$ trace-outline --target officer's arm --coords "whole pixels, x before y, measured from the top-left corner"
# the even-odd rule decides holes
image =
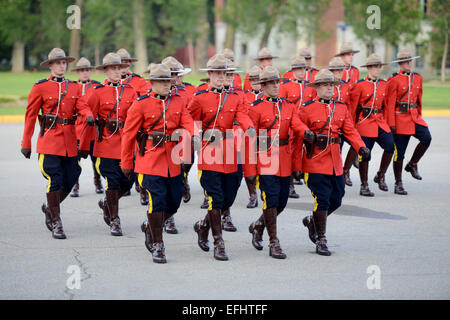
[[[90,149],[90,141],[95,132],[95,127],[91,126],[89,126],[85,123],[84,123],[80,139],[79,150],[83,150],[85,151]],[[84,96],[83,97],[85,100],[87,97],[87,106],[88,106],[95,121],[95,114],[92,110],[99,107],[95,107],[98,103],[98,99],[97,94],[96,92],[92,92],[88,97]]]
[[[36,122],[36,119],[43,102],[42,96],[38,85],[34,85],[32,88],[30,93],[28,97],[28,103],[25,116],[25,121],[23,137],[21,145],[22,149],[31,149],[31,139],[33,135]]]
[[[81,90],[80,88],[78,89],[79,97],[76,103],[75,108],[77,112],[77,114],[79,114],[83,116],[83,119],[86,119],[88,117],[92,117],[93,119],[93,115],[89,106],[88,103],[86,96],[82,96],[81,94]]]
[[[188,106],[188,109],[194,121],[201,121],[202,114],[201,110],[201,106],[199,102],[199,97],[195,96],[191,99],[191,100]]]
[[[347,109],[342,129],[343,133],[345,137],[349,140],[353,148],[357,151],[358,151],[363,147],[367,147],[361,138],[361,137],[359,133],[354,126],[353,122],[350,115],[349,111]]]
[[[257,176],[257,154],[255,154],[255,150],[257,150],[257,137],[248,137],[244,136],[245,150],[246,157],[249,160],[244,161],[243,166],[246,173],[249,177]],[[258,133],[260,118],[260,114],[254,110],[255,107],[249,107],[248,115],[252,122],[257,133]]]
[[[422,99],[423,91],[422,78],[420,78],[420,85],[418,93],[417,104],[417,109],[419,114],[422,115]]]
[[[143,124],[144,120],[144,115],[139,101],[135,100],[131,106],[128,111],[127,119],[126,119],[122,135],[121,142],[121,169],[133,169],[133,157],[136,145],[136,139],[137,133]]]
[[[237,108],[237,111],[235,117],[236,119],[239,123],[244,131],[246,131],[251,127],[256,128],[248,115],[246,108],[244,105],[244,104],[241,100]]]
[[[389,127],[395,127],[395,106],[397,95],[397,86],[396,79],[392,78],[388,80],[386,91],[386,102],[387,112],[388,116],[386,120],[387,120]]]
[[[349,109],[352,120],[356,121],[356,111],[360,100],[362,89],[361,90],[362,84],[359,83],[354,85],[351,89],[349,102],[347,105],[348,109]]]

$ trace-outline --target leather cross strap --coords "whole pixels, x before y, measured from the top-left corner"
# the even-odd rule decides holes
[[[118,106],[122,98],[125,86],[126,85],[122,85],[121,87],[121,91],[119,96],[116,102],[116,103],[113,108],[109,113],[107,116],[107,119],[109,119],[109,118],[113,113]]]
[[[215,115],[211,118],[204,128],[203,130],[204,130],[208,129],[209,125],[216,119],[218,115],[221,111],[223,108],[228,96],[228,92],[226,92],[225,95],[224,99],[218,110]]]
[[[408,88],[404,94],[400,97],[398,101],[400,102],[400,101],[404,96],[405,98],[405,96],[410,90],[412,86],[414,79],[415,74],[413,73],[411,82],[410,83]]]
[[[160,121],[163,117],[163,116],[167,111],[171,101],[171,97],[173,96],[169,95],[168,101],[166,106],[165,108],[159,117],[150,127],[147,131],[148,132],[152,130],[153,130],[153,129]]]
[[[65,89],[63,93],[57,103],[55,103],[48,113],[49,114],[51,114],[54,110],[61,102],[65,96],[67,92],[69,85],[69,81],[67,80],[65,80]]]
[[[278,113],[277,114],[274,120],[271,124],[266,130],[266,132],[267,132],[272,129],[274,125],[275,125],[279,118],[280,113],[281,115],[282,107],[282,102],[280,99],[280,112]]]
[[[333,108],[325,124],[319,129],[318,134],[320,134],[326,127],[330,122],[331,120],[334,115],[335,109],[336,103],[335,105],[335,100],[333,100]]]

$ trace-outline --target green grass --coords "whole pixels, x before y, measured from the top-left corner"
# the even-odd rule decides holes
[[[9,72],[0,72],[0,115],[13,114],[23,114],[25,111],[27,96],[33,85],[37,81],[41,79],[48,78],[49,72],[29,72],[17,74]],[[425,83],[424,86],[423,101],[425,109],[450,109],[450,85],[429,84]],[[204,74],[197,75],[193,74],[189,74],[185,77],[185,81],[197,86],[200,82],[200,79],[206,75]],[[92,78],[98,81],[104,81],[104,73],[96,73]],[[74,80],[78,77],[73,73],[68,75],[68,78]]]

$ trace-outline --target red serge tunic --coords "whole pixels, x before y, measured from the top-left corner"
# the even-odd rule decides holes
[[[184,128],[189,134],[189,136],[183,136],[183,141],[187,141],[190,147],[191,136],[194,135],[194,122],[182,98],[178,95],[170,93],[170,103],[167,107],[169,97],[161,96],[152,91],[136,100],[128,111],[128,115],[123,133],[121,154],[122,158],[121,165],[123,169],[133,169],[133,157],[136,145],[136,137],[137,133],[141,128],[150,134],[154,131],[158,131],[165,132],[166,135],[172,135],[174,131],[180,127]],[[147,140],[144,154],[142,157],[137,151],[134,171],[138,173],[149,175],[155,175],[165,177],[174,177],[181,174],[180,157],[172,152],[177,143],[173,141],[162,142],[162,146],[155,147],[152,140]],[[164,116],[154,127],[151,132],[149,129],[162,114],[166,106],[167,110]],[[184,154],[188,154],[190,159],[190,152],[184,152]]]
[[[329,144],[325,150],[315,148],[312,158],[307,158],[305,152],[303,155],[303,171],[309,173],[314,173],[339,176],[343,174],[343,165],[341,156],[339,143]],[[336,100],[335,112],[331,121],[320,134],[327,134],[331,137],[338,138],[341,131],[350,142],[354,149],[358,151],[361,147],[365,147],[365,145],[353,124],[350,112],[344,103]],[[300,118],[313,132],[317,134],[319,130],[326,123],[333,108],[333,100],[326,100],[321,98],[317,98],[312,101],[304,103],[300,109]]]
[[[85,82],[79,81],[77,81],[77,83],[81,89],[81,94],[85,97],[86,101],[93,90],[95,86],[101,84],[100,82],[93,80],[89,80]],[[89,132],[95,133],[94,131],[87,128],[88,126],[85,121],[86,119],[80,116],[81,117],[77,117],[76,123],[75,125],[77,140],[81,140],[81,138],[83,135],[85,130],[89,130]],[[91,141],[95,140],[95,136],[96,135],[92,134],[91,139]]]
[[[362,116],[364,115],[360,111],[357,121],[356,127],[361,136],[368,137],[378,137],[378,130],[379,126],[385,132],[389,133],[390,129],[386,121],[386,119],[390,117],[390,113],[394,111],[388,108],[386,103],[387,99],[386,92],[387,82],[381,79],[377,80],[373,80],[366,76],[366,79],[358,81],[353,88],[351,92],[351,101],[349,108],[352,114],[352,118],[355,119],[357,111],[358,105],[367,107],[371,107],[375,110],[383,110],[383,112],[376,114],[372,113],[367,117]]]
[[[99,118],[106,120],[107,123],[109,119],[118,119],[119,122],[125,123],[130,106],[137,97],[135,90],[129,85],[121,85],[118,83],[111,83],[105,80],[105,84],[96,86],[89,98],[88,103],[96,119]],[[93,153],[95,157],[115,159],[121,159],[121,138],[123,134],[123,128],[119,128],[114,132],[112,133],[105,127],[102,141],[95,140]],[[87,135],[84,135],[80,147],[81,150],[89,150],[88,146]],[[118,100],[122,91],[123,88],[122,97],[117,107],[112,111]]]
[[[388,106],[389,110],[396,110],[387,118],[389,126],[396,126],[396,134],[412,135],[415,134],[415,123],[427,127],[429,127],[422,117],[422,95],[423,91],[422,84],[422,76],[416,72],[406,73],[401,71],[398,73],[394,73],[392,77],[388,80],[387,88]],[[410,105],[417,104],[417,108],[410,108],[407,113],[400,113],[396,105],[398,102],[409,102]],[[410,87],[409,91],[406,90]]]
[[[68,85],[66,94],[52,112],[52,114],[56,114],[58,118],[65,118],[72,119],[74,114],[80,114],[85,118],[93,115],[85,99],[82,95],[80,88],[76,83],[62,78],[51,77],[48,79],[44,79],[36,83],[33,87],[28,98],[28,103],[25,116],[25,121],[23,139],[21,144],[22,148],[31,149],[31,139],[33,135],[38,114],[41,108],[44,114],[48,114],[54,105],[57,104],[67,85]],[[46,129],[43,137],[38,136],[36,152],[40,154],[74,157],[78,155],[77,146],[77,139],[74,125],[68,125],[57,123],[55,129]]]
[[[248,116],[243,100],[239,94],[235,92],[227,92],[223,89],[217,89],[212,87],[207,90],[198,91],[194,96],[189,106],[190,111],[194,121],[201,121],[204,134],[210,129],[216,129],[221,130],[222,134],[232,132],[234,120],[237,120],[243,130],[246,131],[254,125]],[[198,166],[199,170],[207,170],[225,173],[232,173],[237,171],[237,161],[236,156],[237,154],[236,145],[231,137],[222,140],[219,144],[211,144],[205,139],[202,143],[202,150],[199,158],[199,162]],[[227,98],[220,113],[216,113],[223,102],[226,95]],[[216,114],[218,117],[211,121]],[[204,127],[209,123],[208,127]]]

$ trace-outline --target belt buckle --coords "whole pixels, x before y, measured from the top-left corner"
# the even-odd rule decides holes
[[[68,125],[68,118],[63,118],[62,121],[63,119],[62,124],[67,125]]]

